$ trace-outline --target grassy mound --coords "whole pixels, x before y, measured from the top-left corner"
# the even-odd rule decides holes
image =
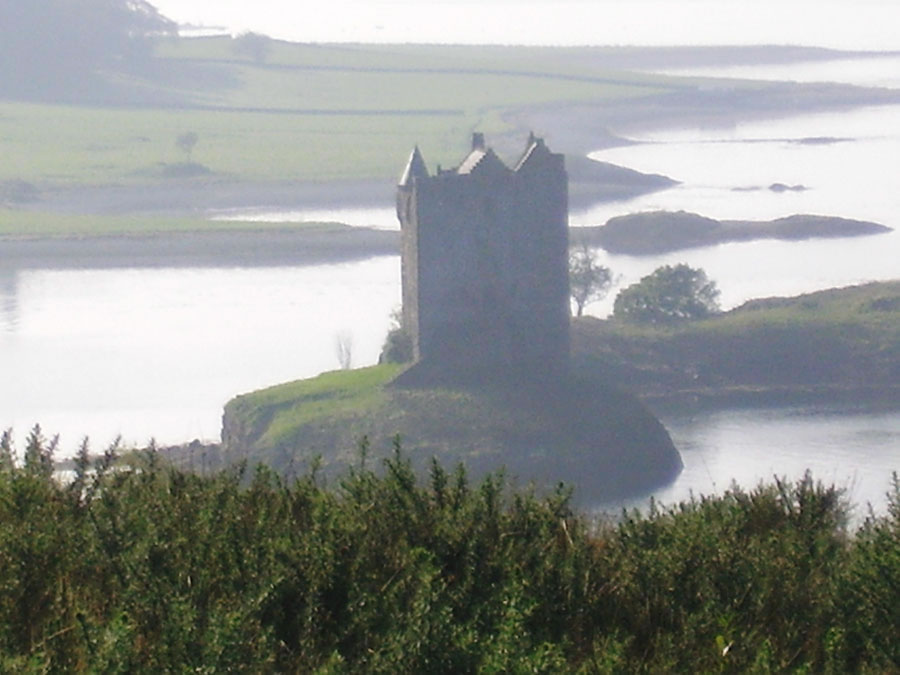
[[[592,243],[596,243],[611,253],[633,255],[655,255],[668,252],[729,242],[765,239],[795,240],[872,235],[890,232],[891,228],[876,223],[836,217],[800,214],[768,221],[733,220],[720,221],[689,212],[654,211],[629,214],[612,218],[603,226],[582,228],[581,237]]]
[[[476,478],[503,467],[514,481],[550,488],[562,480],[576,486],[576,500],[594,502],[641,493],[672,480],[682,468],[680,458],[663,426],[635,399],[610,388],[595,379],[573,376],[539,378],[520,373],[496,372],[469,379],[425,376],[414,370],[405,372],[397,366],[380,366],[358,370],[327,373],[316,378],[286,384],[237,397],[226,405],[223,426],[223,445],[228,459],[248,458],[265,462],[282,471],[304,471],[317,462],[326,476],[338,474],[361,461],[360,441],[366,438],[368,457],[389,457],[397,438],[417,469],[424,470],[434,457],[448,467],[462,462]]]
[[[636,325],[614,320],[580,319],[574,323],[573,347],[579,363],[599,376],[639,394],[674,398],[700,397],[722,402],[735,396],[772,402],[782,395],[839,398],[854,401],[864,394],[896,405],[900,372],[900,280],[822,291],[796,297],[753,300],[733,310],[707,319],[661,327]]]

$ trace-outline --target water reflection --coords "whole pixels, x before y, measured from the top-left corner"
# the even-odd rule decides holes
[[[745,490],[777,477],[796,481],[809,469],[814,479],[846,490],[846,496],[854,506],[853,516],[856,523],[867,515],[867,504],[882,514],[885,510],[892,472],[900,470],[900,415],[897,411],[875,413],[824,406],[799,406],[786,408],[731,409],[662,418],[683,458],[684,471],[673,484],[655,492],[652,496],[664,504],[673,505],[694,496],[720,494],[736,483]],[[643,508],[649,500],[648,495],[641,498],[605,505],[603,511],[614,513],[623,508]]]
[[[176,443],[195,438],[215,440],[219,435],[222,405],[234,395],[284,381],[312,376],[338,367],[334,338],[351,326],[354,367],[375,363],[389,324],[391,311],[400,303],[398,259],[389,257],[348,264],[293,268],[53,270],[23,272],[19,278],[17,340],[0,351],[0,371],[13,386],[0,388],[0,428],[13,426],[22,434],[37,421],[49,432],[61,434],[64,451],[73,453],[80,438],[87,433],[101,447],[121,433],[127,442],[144,443],[153,435],[162,443]]]
[[[275,209],[233,209],[213,214],[213,220],[283,223],[340,223],[360,227],[399,231],[400,227],[395,207],[372,207],[370,208],[335,208],[279,210]]]
[[[19,274],[18,270],[0,267],[0,333],[15,333],[18,323],[19,305],[18,307]]]

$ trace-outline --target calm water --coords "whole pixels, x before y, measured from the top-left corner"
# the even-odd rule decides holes
[[[644,171],[667,174],[683,182],[678,187],[625,202],[605,204],[576,217],[586,224],[601,224],[611,217],[633,212],[657,210],[686,210],[721,219],[772,219],[800,212],[875,221],[896,229],[888,234],[860,238],[820,239],[796,243],[764,241],[716,246],[648,258],[605,255],[606,264],[620,275],[619,287],[629,285],[658,265],[684,262],[704,268],[720,285],[723,307],[733,307],[751,297],[790,295],[831,287],[900,277],[900,106],[882,106],[838,114],[818,114],[765,122],[736,123],[732,126],[671,130],[635,137],[639,145],[597,151],[590,156]],[[804,191],[773,192],[767,188],[774,183],[804,186]],[[615,291],[608,300],[591,309],[601,316],[610,310]]]
[[[20,436],[37,421],[49,432],[60,433],[64,449],[73,453],[82,435],[88,434],[99,449],[121,434],[127,442],[144,443],[152,436],[164,444],[219,437],[222,405],[234,395],[283,381],[307,377],[339,367],[335,343],[341,333],[351,336],[354,365],[373,364],[388,328],[390,312],[399,304],[399,267],[397,259],[384,257],[350,265],[290,268],[223,269],[153,269],[19,272],[0,276],[0,369],[8,386],[0,387],[0,426],[15,426]]]
[[[869,87],[900,88],[900,57],[896,54],[869,57],[865,59],[851,58],[834,59],[825,61],[810,61],[778,65],[743,65],[678,68],[654,68],[652,72],[673,75],[695,76],[757,80],[801,82],[835,82]]]
[[[887,502],[886,495],[890,488],[891,472],[900,471],[900,412],[875,413],[817,406],[811,407],[736,409],[662,418],[683,458],[684,470],[674,484],[656,492],[654,496],[663,504],[675,504],[692,496],[721,494],[736,481],[743,489],[751,489],[762,481],[771,482],[775,476],[796,480],[809,469],[816,480],[845,489],[847,496],[854,505],[853,518],[857,523],[867,515],[867,504],[883,514]],[[643,506],[648,498],[644,497],[606,507],[608,511]]]
[[[180,22],[221,26],[232,32],[252,30],[288,40],[323,42],[401,42],[479,44],[588,45],[670,45],[801,44],[850,49],[883,50],[900,48],[900,6],[893,0],[679,0],[493,0],[489,2],[436,0],[345,0],[294,2],[287,0],[257,0],[253,3],[215,0],[155,0],[154,4],[165,14]]]

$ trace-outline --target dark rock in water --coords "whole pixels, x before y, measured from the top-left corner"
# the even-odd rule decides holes
[[[778,193],[788,191],[798,192],[802,192],[808,190],[809,188],[803,185],[799,184],[790,186],[785,184],[777,182],[770,185],[768,189],[771,191]]]
[[[809,188],[801,184],[793,185],[788,185],[780,182],[776,182],[769,185],[767,189],[777,193],[789,191],[800,192],[808,190]],[[760,186],[741,186],[730,189],[734,192],[753,192],[765,189]]]
[[[827,145],[849,141],[853,139],[836,137],[818,136],[820,137],[806,137],[792,141],[797,144],[808,145]]]
[[[674,212],[656,211],[615,217],[608,220],[605,226],[598,228],[585,228],[589,241],[593,240],[609,252],[636,255],[644,255],[661,253],[673,250],[703,246],[714,242],[722,228],[720,221],[683,211]]]
[[[586,241],[600,246],[611,253],[634,255],[653,255],[678,250],[714,245],[727,242],[766,239],[799,240],[811,238],[860,236],[890,232],[891,228],[876,223],[835,217],[801,214],[769,221],[720,221],[684,211],[675,212],[658,211],[633,214],[611,218],[604,227],[579,228],[579,236]]]

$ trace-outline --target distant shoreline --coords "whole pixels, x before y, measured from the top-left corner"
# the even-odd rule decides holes
[[[676,184],[678,177],[653,176],[587,159],[589,153],[598,149],[628,143],[625,135],[641,129],[661,129],[739,119],[772,119],[827,110],[847,110],[867,105],[900,104],[900,91],[853,87],[848,85],[766,82],[752,88],[727,86],[727,82],[706,88],[690,87],[643,97],[602,103],[550,104],[507,110],[504,117],[514,129],[497,137],[498,150],[509,150],[529,128],[544,136],[552,150],[567,153],[570,178],[570,207],[577,208],[661,190]],[[0,266],[11,268],[50,268],[304,265],[356,260],[381,255],[395,255],[399,250],[399,233],[356,227],[313,233],[296,224],[266,223],[241,229],[228,227],[156,233],[41,236],[33,237],[0,236]],[[394,198],[394,179],[310,181],[241,181],[221,175],[195,179],[166,181],[150,185],[121,185],[45,187],[38,200],[15,207],[31,214],[159,218],[186,217],[200,220],[217,210],[267,209],[284,211],[347,208],[390,208]],[[634,50],[637,59],[645,50]]]
[[[630,214],[611,218],[605,225],[573,228],[573,235],[580,241],[600,246],[609,253],[637,256],[656,256],[671,252],[732,242],[744,242],[768,239],[787,241],[799,241],[817,238],[840,238],[866,236],[889,233],[893,229],[877,223],[836,217],[799,214],[767,221],[737,220],[718,220],[683,211],[656,211]]]
[[[667,392],[636,393],[639,399],[649,406],[656,416],[694,414],[705,411],[725,410],[735,408],[760,408],[775,407],[780,408],[809,405],[825,405],[869,412],[900,412],[900,385],[885,385],[872,386],[810,385],[755,387],[726,386],[675,390]]]
[[[77,269],[191,267],[255,267],[312,265],[348,262],[381,256],[399,254],[399,232],[337,225],[323,230],[295,227],[268,227],[260,229],[196,231],[127,235],[67,236],[25,238],[0,238],[0,269]]]

